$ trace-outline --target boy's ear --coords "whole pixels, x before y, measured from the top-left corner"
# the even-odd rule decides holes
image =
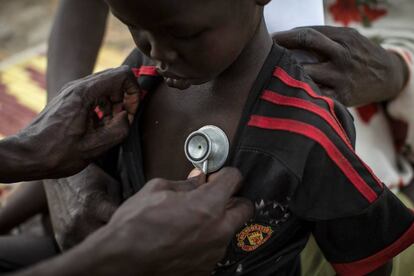
[[[255,0],[257,5],[262,6],[264,6],[268,4],[271,0]]]

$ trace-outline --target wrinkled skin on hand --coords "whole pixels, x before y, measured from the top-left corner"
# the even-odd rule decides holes
[[[376,44],[353,29],[349,28],[326,26],[316,26],[312,27],[300,28],[274,34],[273,39],[280,45],[290,49],[306,50],[310,55],[316,56],[319,61],[311,64],[304,64],[305,71],[318,85],[324,95],[335,98],[346,106],[356,106],[389,100],[393,98],[401,92],[408,79],[408,68],[404,61],[395,53],[388,51]]]
[[[142,190],[128,200],[115,212],[108,225],[89,238],[85,242],[99,245],[99,251],[109,255],[105,257],[110,261],[99,267],[107,275],[209,275],[218,261],[224,257],[227,246],[236,232],[253,214],[252,203],[245,199],[233,197],[241,185],[242,178],[237,169],[225,168],[210,176],[205,184],[203,175],[184,181],[173,182],[163,179],[154,179],[148,182]]]
[[[56,178],[71,175],[85,168],[91,161],[122,141],[128,135],[129,123],[132,119],[138,104],[139,87],[133,74],[127,65],[116,69],[110,69],[69,83],[63,87],[59,95],[53,99],[33,122],[18,135],[20,140],[24,142],[26,154],[41,163],[42,168],[35,168],[49,178]],[[100,106],[102,118],[100,120],[95,111],[96,106]]]
[[[95,165],[91,164],[83,171],[71,177],[54,180],[43,180],[49,189],[46,190],[52,223],[56,240],[61,249],[66,250],[74,246],[82,241],[86,237],[99,228],[103,226],[108,222],[118,206],[121,200],[121,196],[119,190],[120,184]]]
[[[52,160],[53,168],[57,168],[59,174],[71,174],[87,166],[92,160],[123,140],[128,132],[129,125],[132,121],[139,102],[139,89],[134,75],[126,65],[113,70],[108,70],[67,84],[59,95],[49,104],[50,108],[45,110],[43,118],[38,120],[33,127],[43,126],[43,132],[48,133],[59,128],[57,135],[63,139],[58,138],[59,144],[44,138],[45,141],[52,144],[46,148],[46,153],[53,150],[57,153],[49,153]],[[108,222],[121,198],[113,188],[121,186],[117,182],[95,165],[90,165],[85,170],[71,177],[55,180],[48,180],[44,181],[53,226],[58,244],[64,250],[72,247],[80,242],[87,236]],[[95,112],[95,108],[98,104],[104,118],[99,119]]]

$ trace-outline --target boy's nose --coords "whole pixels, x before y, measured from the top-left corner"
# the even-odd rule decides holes
[[[151,49],[150,54],[151,58],[160,62],[168,64],[172,63],[176,60],[177,56],[177,54],[175,51],[168,47],[156,42],[152,42],[151,45]]]

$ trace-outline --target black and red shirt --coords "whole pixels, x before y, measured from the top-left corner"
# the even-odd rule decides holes
[[[344,107],[331,99],[321,96],[317,87],[287,51],[275,45],[257,77],[245,107],[236,137],[236,144],[227,161],[227,165],[239,168],[246,180],[240,195],[252,200],[256,207],[255,217],[238,232],[229,246],[225,259],[217,265],[213,275],[294,275],[298,273],[298,256],[312,233],[325,256],[340,275],[362,275],[374,270],[402,251],[414,242],[414,214],[397,199],[356,155],[353,148],[355,136],[352,118]],[[117,166],[111,166],[122,182],[125,198],[136,192],[146,183],[142,168],[142,159],[139,128],[140,112],[138,113],[129,137],[121,147]],[[148,65],[145,59],[132,62],[130,57],[128,64],[133,65],[145,65],[134,69],[142,88],[151,93],[162,79],[156,73],[154,67]]]

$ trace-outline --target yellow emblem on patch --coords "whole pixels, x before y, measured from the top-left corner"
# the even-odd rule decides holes
[[[253,224],[246,227],[237,235],[237,245],[243,250],[248,252],[256,250],[260,246],[266,242],[272,235],[273,231],[270,227],[257,224]]]

